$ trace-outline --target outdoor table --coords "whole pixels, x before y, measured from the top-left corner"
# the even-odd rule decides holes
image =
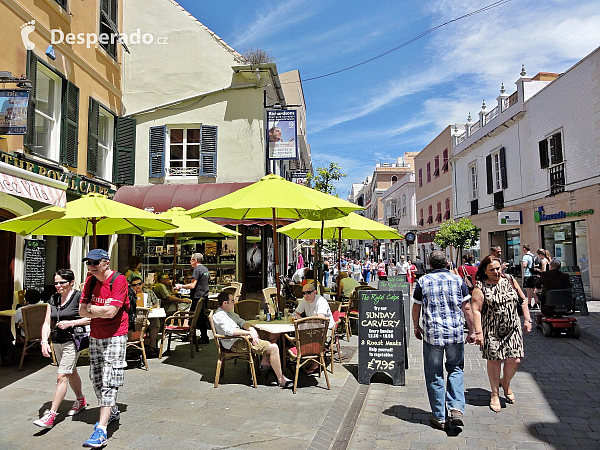
[[[0,311],[0,316],[10,317],[11,319],[11,331],[14,337],[15,335],[16,337],[15,328],[15,324],[14,317],[16,313],[16,309],[9,309],[11,310],[6,310]]]
[[[294,324],[290,317],[286,320],[274,320],[269,322],[258,320],[249,320],[245,322],[250,324],[255,328],[269,333],[280,334],[280,338],[281,344],[280,343],[282,369],[285,370],[286,362],[286,342],[284,334],[289,333],[294,333],[295,329]]]
[[[152,308],[149,313],[148,318],[149,319],[160,318],[166,318],[166,313],[164,308]]]

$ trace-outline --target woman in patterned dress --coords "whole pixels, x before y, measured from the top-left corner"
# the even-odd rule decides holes
[[[487,360],[487,370],[491,388],[490,408],[495,412],[499,412],[501,408],[499,397],[499,387],[502,387],[508,403],[514,403],[515,397],[510,387],[510,383],[524,355],[521,322],[517,310],[517,301],[525,297],[515,279],[509,276],[503,275],[500,262],[492,256],[486,256],[479,266],[476,275],[477,282],[472,294],[472,305],[477,342],[481,345],[482,357]],[[527,334],[531,333],[532,323],[526,301],[522,306],[525,321],[523,327]],[[502,362],[504,362],[503,375],[501,379]]]

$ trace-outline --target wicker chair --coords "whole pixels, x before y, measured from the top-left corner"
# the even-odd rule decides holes
[[[263,294],[264,302],[268,305],[269,311],[273,315],[276,311],[277,306],[276,303],[276,298],[274,301],[273,296],[277,296],[277,288],[275,287],[267,287],[262,290]]]
[[[322,368],[324,372],[328,389],[330,389],[330,385],[325,363],[324,359],[325,345],[328,332],[329,319],[321,317],[307,317],[294,322],[295,330],[295,337],[293,338],[286,334],[285,337],[292,343],[288,351],[288,355],[291,359],[296,361],[296,365],[293,392],[296,393],[297,387],[298,375],[301,367],[308,363],[316,363],[319,367],[319,376]]]
[[[220,377],[224,376],[225,362],[229,359],[246,361],[248,364],[248,370],[252,373],[253,387],[257,388],[257,381],[253,355],[252,356],[251,341],[247,336],[241,336],[240,338],[246,340],[246,347],[243,351],[237,352],[232,351],[225,348],[221,345],[221,339],[227,338],[226,336],[218,334],[216,332],[213,320],[213,312],[212,310],[209,316],[209,320],[214,339],[218,349],[218,358],[216,367],[214,387],[217,388],[219,384]]]
[[[254,320],[260,312],[261,302],[257,300],[243,300],[234,304],[234,308],[235,312],[244,320]]]
[[[300,284],[293,284],[292,287],[295,298],[298,300],[303,298],[303,295],[302,290],[303,286]]]
[[[237,282],[233,281],[229,283],[229,286],[232,286],[236,288],[236,289],[234,296],[234,301],[236,302],[240,301],[243,284],[241,282]]]
[[[166,318],[165,321],[163,330],[161,346],[159,355],[159,359],[162,358],[165,339],[168,335],[168,346],[167,350],[170,351],[171,338],[173,334],[179,335],[188,336],[190,345],[190,350],[191,358],[194,358],[194,344],[198,352],[199,348],[196,335],[196,325],[202,309],[200,301],[204,301],[203,299],[198,302],[194,311],[178,311],[172,316]],[[187,325],[185,325],[185,319],[187,319]]]
[[[331,356],[331,372],[333,375],[334,369],[334,350],[337,351],[338,356],[340,364],[342,364],[341,351],[340,343],[339,341],[340,335],[338,331],[338,328],[342,320],[340,317],[340,311],[332,309],[332,313],[335,324],[331,331],[329,345],[326,347],[325,352],[330,352]]]
[[[148,317],[150,310],[149,308],[137,307],[136,310],[135,331],[129,333],[128,336],[127,348],[132,347],[140,350],[144,364],[145,370],[149,369],[147,362],[147,360],[144,341],[147,336],[146,333],[150,323]]]
[[[22,369],[24,358],[27,350],[33,346],[40,343],[42,339],[42,326],[45,320],[48,305],[44,303],[27,306],[22,311],[23,323],[19,325],[24,331],[25,335],[23,349],[19,366],[18,371]]]

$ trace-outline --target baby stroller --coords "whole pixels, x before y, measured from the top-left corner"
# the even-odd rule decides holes
[[[568,334],[577,339],[580,337],[580,328],[577,323],[577,319],[573,317],[565,317],[566,315],[574,313],[575,305],[571,289],[555,289],[546,292],[545,298],[540,297],[541,303],[541,315],[536,315],[536,323],[541,329],[544,336],[559,335],[563,333]]]

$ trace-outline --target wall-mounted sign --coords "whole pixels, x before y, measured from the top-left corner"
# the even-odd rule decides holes
[[[552,220],[563,219],[573,217],[579,217],[585,215],[590,215],[594,214],[594,209],[589,209],[569,212],[561,211],[557,213],[551,214],[544,214],[544,207],[540,206],[537,211],[534,212],[534,221],[537,222]]]
[[[295,172],[291,172],[291,180],[292,182],[297,184],[306,185],[307,179],[308,171],[293,171]]]
[[[81,195],[89,193],[98,193],[106,196],[110,198],[114,197],[116,191],[93,181],[87,178],[65,169],[61,171],[54,168],[47,167],[7,153],[0,151],[0,161],[36,174],[67,183],[67,191],[74,194]]]
[[[523,223],[522,218],[522,211],[504,211],[502,212],[498,212],[498,225],[510,225],[508,226],[520,225]]]
[[[0,89],[0,135],[23,135],[27,133],[27,116],[29,97],[29,91],[20,89]]]
[[[418,236],[419,243],[426,243],[433,242],[436,234],[437,234],[437,231],[433,231],[431,232],[419,233]]]
[[[270,159],[298,159],[296,120],[296,110],[267,110],[267,131],[268,151]]]
[[[3,173],[0,173],[0,192],[4,192],[8,194],[37,201],[51,205],[62,207],[66,207],[66,195],[65,191],[57,188]]]

